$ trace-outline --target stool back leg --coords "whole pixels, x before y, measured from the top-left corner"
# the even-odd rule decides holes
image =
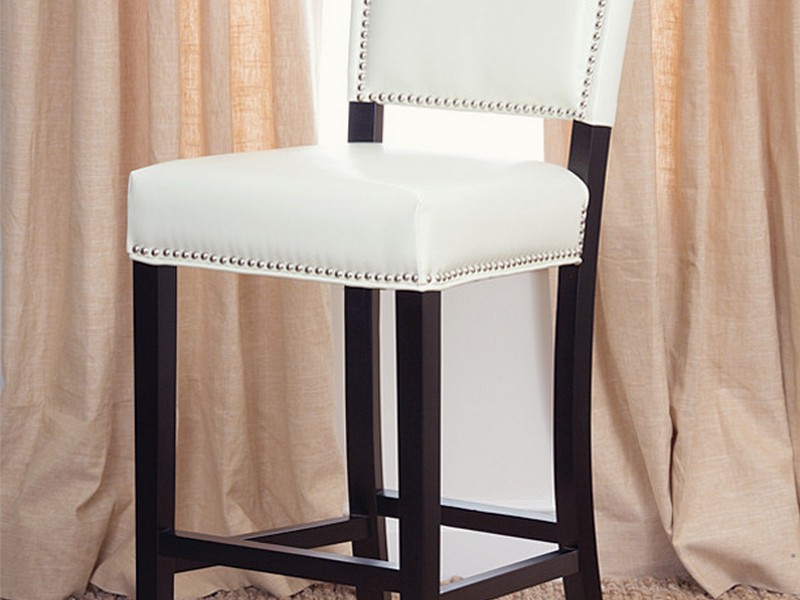
[[[598,600],[602,597],[598,567],[593,506],[591,448],[591,405],[592,359],[595,286],[603,200],[611,131],[609,127],[593,126],[575,120],[573,124],[570,148],[569,169],[581,178],[589,190],[589,202],[585,225],[582,259],[581,265],[560,267],[559,275],[555,354],[554,427],[556,504],[561,546],[578,548],[579,572],[564,579],[567,600]]]
[[[353,542],[353,555],[382,559],[387,559],[385,520],[377,514],[376,493],[383,488],[382,473],[380,417],[379,333],[378,326],[379,290],[345,288],[346,333],[346,388],[348,487],[350,495],[350,513],[370,516],[370,538]],[[381,142],[383,133],[383,106],[375,103],[349,102],[348,142]],[[358,588],[357,600],[389,600],[390,595],[383,592]],[[347,326],[348,314],[352,324]]]
[[[345,292],[345,399],[348,491],[350,515],[369,516],[369,537],[351,542],[354,556],[387,560],[385,519],[378,514],[377,495],[383,488],[381,436],[379,325],[380,292],[376,290],[346,287]],[[390,600],[390,592],[358,587],[356,591],[357,600]]]
[[[137,597],[141,600],[173,600],[174,594],[175,559],[159,555],[159,536],[161,532],[174,530],[175,495],[176,345],[176,269],[172,267],[156,267],[134,262],[133,286],[134,290],[134,348],[135,394],[136,575]]]
[[[395,293],[396,303],[399,492],[401,596],[410,600],[429,600],[440,597],[440,536],[441,514],[440,452],[441,430],[441,374],[440,293],[399,291]]]
[[[556,343],[554,427],[555,490],[560,542],[560,548],[578,548],[579,572],[564,578],[566,600],[600,600],[601,596],[594,523],[592,479],[590,422],[591,418],[590,392],[591,386],[591,336],[586,331],[586,327],[591,327],[591,320],[587,323],[585,315],[581,319],[578,300],[581,286],[579,267],[561,267],[559,274],[559,298]],[[585,342],[587,334],[589,339],[589,348]]]

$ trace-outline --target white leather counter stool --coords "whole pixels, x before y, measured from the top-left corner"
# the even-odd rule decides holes
[[[590,386],[595,270],[607,152],[632,0],[353,0],[349,144],[335,150],[312,147],[226,155],[163,163],[130,174],[128,251],[134,262],[136,426],[137,583],[139,600],[171,600],[174,573],[217,564],[355,585],[359,600],[385,600],[391,590],[410,600],[493,598],[561,576],[570,600],[598,599],[600,592],[595,544],[590,457]],[[347,452],[350,512],[346,518],[284,530],[229,538],[174,530],[176,267],[190,267],[345,284]],[[558,266],[559,272],[555,359],[555,459],[557,519],[440,498],[440,291],[486,278]],[[569,169],[537,162],[500,162],[391,151],[380,145],[384,103],[558,118],[574,121]],[[441,525],[558,543],[559,550],[439,587]],[[377,351],[378,290],[396,290],[399,492],[382,489]],[[400,519],[400,564],[386,561],[384,517]],[[331,555],[312,548],[352,540],[354,557]]]

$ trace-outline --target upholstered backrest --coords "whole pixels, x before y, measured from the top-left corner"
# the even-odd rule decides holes
[[[445,108],[516,113],[580,120],[595,125],[612,125],[615,117],[617,92],[633,0],[353,0],[350,63],[350,99],[355,101],[432,106]]]

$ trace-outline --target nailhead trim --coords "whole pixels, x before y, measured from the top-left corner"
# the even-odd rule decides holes
[[[346,271],[316,266],[223,256],[219,257],[204,253],[170,249],[151,248],[134,245],[130,251],[137,256],[156,258],[160,256],[199,263],[229,265],[262,273],[277,272],[288,272],[317,276],[347,282],[367,280],[382,283],[412,283],[419,284],[421,279],[418,274],[404,273],[381,273]],[[580,258],[582,251],[583,223],[581,229],[581,242],[577,248],[566,250],[538,253],[506,259],[481,263],[426,276],[424,283],[446,283],[481,273],[501,272],[527,266],[571,258]]]
[[[587,59],[586,76],[583,82],[583,87],[581,93],[579,119],[585,118],[585,114],[588,106],[596,63],[604,24],[607,0],[598,0],[595,18],[594,30],[588,61]]]
[[[368,52],[369,22],[372,0],[363,0],[357,76],[356,99],[360,102],[374,102],[380,104],[398,104],[440,107],[481,111],[531,115],[563,119],[584,119],[587,111],[603,28],[607,0],[598,0],[591,46],[581,92],[579,109],[545,105],[431,96],[400,92],[366,92],[366,76]]]

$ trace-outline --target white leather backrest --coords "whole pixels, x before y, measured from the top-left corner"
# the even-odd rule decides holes
[[[350,61],[350,100],[527,114],[578,120],[597,125],[613,125],[616,109],[617,92],[633,0],[353,0]]]

